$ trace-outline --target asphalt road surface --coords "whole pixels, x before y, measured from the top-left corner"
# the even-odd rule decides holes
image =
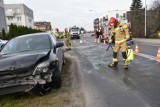
[[[111,62],[112,58],[112,49],[109,49],[109,51],[106,51],[107,46],[102,43],[100,44],[94,42],[94,38],[92,37],[88,34],[78,40],[72,40],[72,49],[70,52],[71,56],[76,59],[78,67],[78,72],[80,79],[81,83],[81,90],[83,91],[85,102],[86,107],[160,107],[160,62],[154,60],[153,56],[155,56],[156,58],[157,50],[158,46],[147,46],[148,44],[143,45],[143,43],[139,44],[139,50],[141,54],[142,55],[135,55],[135,60],[129,64],[129,69],[124,71],[123,66],[123,61],[121,56],[121,52],[119,55],[119,63],[117,68],[109,68],[108,65]],[[132,45],[133,49],[136,47]],[[83,43],[82,42],[81,40],[83,40]],[[86,43],[84,43],[85,40]],[[152,56],[152,58],[149,57]]]

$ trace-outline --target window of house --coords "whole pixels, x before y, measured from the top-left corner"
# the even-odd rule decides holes
[[[13,21],[13,17],[8,17],[8,21]]]
[[[6,11],[11,12],[14,10],[9,8],[7,9],[6,10]]]
[[[16,13],[21,13],[21,9],[17,8],[15,9]]]
[[[21,17],[17,17],[17,21],[21,21]]]
[[[32,19],[28,18],[29,23],[32,23]]]

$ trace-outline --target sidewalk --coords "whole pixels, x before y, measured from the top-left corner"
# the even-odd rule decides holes
[[[151,44],[156,45],[160,45],[160,39],[152,39],[138,38],[133,38],[133,40],[137,43]]]

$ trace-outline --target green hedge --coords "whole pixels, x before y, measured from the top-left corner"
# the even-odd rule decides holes
[[[27,26],[19,26],[12,24],[9,26],[9,30],[8,34],[6,34],[4,29],[2,29],[2,34],[1,39],[7,39],[8,40],[18,36],[28,34],[42,32],[41,30],[38,30],[26,27]]]

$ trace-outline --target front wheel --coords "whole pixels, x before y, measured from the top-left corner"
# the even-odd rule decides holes
[[[32,89],[28,92],[29,94],[37,96],[38,94],[38,96],[42,96],[46,94],[48,94],[46,93],[50,91],[50,84],[48,83],[44,84],[38,84]]]
[[[65,59],[63,54],[63,65],[65,65]]]
[[[56,89],[61,87],[61,74],[58,67],[56,67],[54,72],[53,73],[51,85],[51,87],[56,88]]]

